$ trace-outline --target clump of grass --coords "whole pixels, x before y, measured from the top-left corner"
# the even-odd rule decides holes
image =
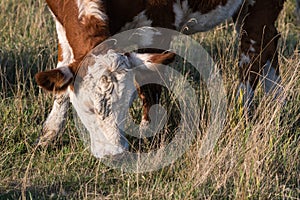
[[[41,130],[41,126],[52,105],[52,96],[38,89],[33,79],[34,72],[54,67],[56,62],[56,35],[53,21],[43,0],[31,1],[1,0],[0,5],[1,10],[0,23],[1,30],[0,63],[0,131],[0,199],[19,199],[23,188],[24,195],[29,199],[124,199],[218,199],[222,198],[239,199],[283,199],[287,198],[294,199],[299,198],[300,136],[300,96],[299,27],[294,26],[294,4],[291,0],[287,2],[278,22],[278,26],[282,35],[279,46],[279,58],[286,102],[284,106],[274,102],[270,96],[264,96],[259,90],[256,95],[257,107],[252,120],[245,119],[236,107],[235,94],[237,75],[236,36],[232,33],[233,25],[229,22],[207,33],[202,33],[195,36],[218,63],[222,71],[222,76],[228,95],[228,111],[224,128],[216,146],[204,157],[199,155],[206,128],[209,123],[209,116],[204,114],[209,107],[209,99],[204,84],[200,85],[198,75],[186,77],[197,91],[202,107],[200,111],[200,124],[196,130],[198,134],[190,148],[175,162],[159,170],[140,174],[126,173],[120,169],[112,169],[93,157],[83,144],[71,116],[67,122],[64,133],[56,142],[43,149],[35,149],[35,142]],[[162,97],[165,106],[177,103],[168,97],[169,94]],[[138,120],[140,108],[137,101],[133,116]],[[172,126],[163,130],[167,133],[174,130]]]

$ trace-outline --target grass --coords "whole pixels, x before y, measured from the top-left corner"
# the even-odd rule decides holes
[[[51,108],[53,100],[52,96],[38,89],[32,76],[38,71],[53,68],[56,64],[56,40],[54,23],[44,1],[40,0],[1,0],[0,5],[1,10],[0,21],[0,89],[0,190],[0,199],[18,199],[25,196],[29,199],[193,199],[298,199],[300,194],[300,158],[299,154],[300,144],[300,30],[294,23],[295,17],[293,14],[294,2],[288,1],[277,23],[282,36],[279,46],[279,61],[287,102],[283,108],[272,102],[270,97],[263,96],[259,89],[256,94],[257,109],[253,120],[247,121],[241,114],[234,99],[237,77],[236,35],[232,33],[233,25],[229,22],[209,32],[194,36],[220,64],[225,85],[228,95],[228,112],[223,132],[212,152],[203,158],[198,156],[202,138],[197,138],[189,150],[174,163],[157,171],[138,174],[125,172],[119,169],[109,168],[91,155],[84,147],[70,114],[64,132],[56,142],[43,149],[35,149],[35,142],[42,128],[42,124]],[[201,115],[199,132],[206,129],[207,117]],[[205,104],[206,100],[199,88],[196,84],[197,91]],[[136,107],[134,112],[139,112],[140,108]],[[168,101],[166,97],[161,101]]]

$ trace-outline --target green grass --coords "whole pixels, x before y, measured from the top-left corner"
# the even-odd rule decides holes
[[[288,0],[278,22],[278,26],[282,36],[279,46],[279,59],[287,103],[284,108],[274,105],[269,97],[265,97],[259,90],[254,98],[258,105],[254,120],[248,121],[241,115],[234,98],[238,77],[236,49],[237,44],[236,35],[232,33],[233,24],[229,22],[209,32],[196,35],[195,37],[219,63],[228,95],[228,113],[224,130],[213,151],[203,158],[198,157],[202,137],[197,138],[189,150],[179,159],[169,166],[156,171],[139,174],[126,173],[119,169],[111,169],[96,159],[86,150],[74,124],[71,113],[64,132],[55,142],[44,149],[35,149],[35,142],[42,128],[42,124],[51,108],[53,100],[53,96],[38,89],[33,77],[37,71],[53,68],[56,64],[56,35],[53,20],[43,0],[1,0],[0,7],[0,132],[0,199],[18,199],[25,196],[30,199],[195,199],[298,199],[300,194],[300,154],[300,54],[300,29],[294,25],[295,18],[293,14],[294,4]],[[207,117],[203,114],[198,130],[205,130]],[[199,89],[200,101],[207,102],[204,96],[205,92]],[[137,102],[135,112],[140,112]],[[137,119],[140,114],[134,113]],[[169,99],[163,97],[163,102]]]

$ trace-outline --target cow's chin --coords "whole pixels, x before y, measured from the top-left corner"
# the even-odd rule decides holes
[[[99,131],[95,133],[90,132],[90,148],[91,152],[95,157],[100,159],[103,158],[108,158],[108,157],[123,153],[125,151],[128,149],[128,144],[122,132],[123,131],[118,131],[111,133],[112,138],[110,138],[110,139],[103,135],[106,135],[110,132],[107,132],[104,134],[101,133],[101,131]]]
[[[126,150],[128,149],[128,144],[123,131],[117,124],[114,117],[112,119],[112,115],[104,119],[98,119],[98,124],[94,124],[94,126],[89,130],[90,136],[90,144],[91,152],[96,158],[100,158],[109,157],[118,154],[122,153]],[[97,119],[97,116],[93,116],[96,117]]]

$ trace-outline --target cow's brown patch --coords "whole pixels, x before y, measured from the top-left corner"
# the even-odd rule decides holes
[[[229,1],[227,0],[188,0],[189,7],[191,8],[193,12],[199,11],[203,14],[207,13],[214,9],[218,6],[220,5],[223,6]]]
[[[169,64],[173,62],[175,58],[175,54],[173,53],[165,53],[161,54],[155,54],[152,56],[151,56],[149,61],[153,63],[159,64],[163,64],[165,65]]]
[[[148,4],[154,6],[164,6],[170,3],[170,2],[173,3],[173,1],[171,0],[148,0]]]
[[[70,67],[73,73],[76,73],[79,64],[87,53],[103,41],[108,38],[109,34],[108,23],[93,16],[84,16],[80,19],[78,18],[79,14],[78,5],[77,7],[76,1],[72,0],[59,1],[55,0],[47,0],[48,5],[57,19],[62,25],[64,27],[69,44],[73,51],[75,61]]]
[[[109,20],[109,28],[111,35],[113,35],[120,31],[121,29],[126,23],[131,22],[136,15],[144,10],[146,6],[146,1],[144,0],[107,0],[109,1],[105,1],[105,6],[106,10]]]
[[[151,21],[152,19],[152,26],[155,27],[162,27],[167,28],[174,29],[175,15],[173,9],[173,3],[175,3],[171,0],[164,0],[160,2],[159,4],[157,0],[149,0],[147,5],[146,8],[146,15]]]
[[[58,62],[62,62],[63,60],[63,51],[61,47],[61,44],[58,44]]]

